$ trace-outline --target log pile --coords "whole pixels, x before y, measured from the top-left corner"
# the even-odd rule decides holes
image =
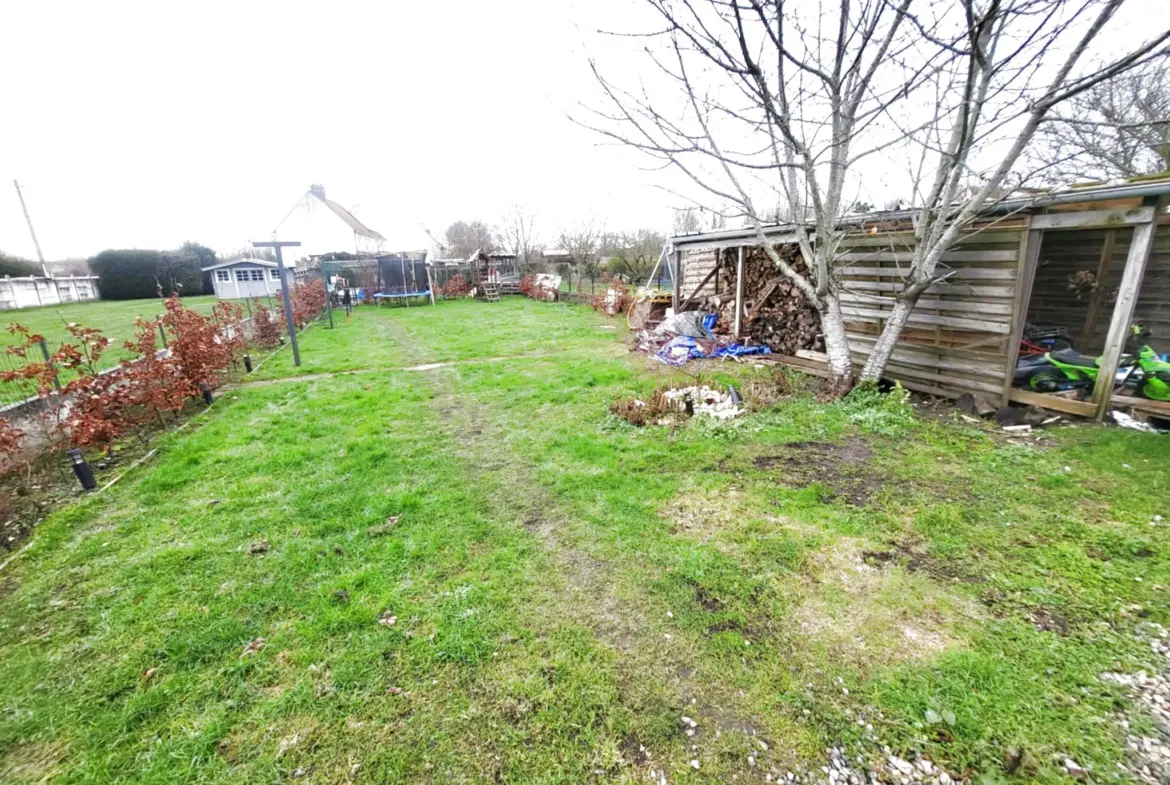
[[[745,249],[744,315],[741,342],[751,345],[766,345],[778,354],[791,355],[802,349],[823,351],[819,314],[788,278],[783,275],[761,247]],[[734,323],[737,249],[727,249],[722,252],[720,260],[719,285],[720,293],[707,298],[707,306],[719,314],[717,332],[731,333]],[[782,256],[797,272],[805,273],[807,269],[796,245],[786,245],[779,249]]]

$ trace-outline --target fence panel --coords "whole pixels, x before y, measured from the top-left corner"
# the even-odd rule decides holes
[[[8,382],[0,381],[0,408],[21,402],[38,394],[35,384],[24,380]],[[25,361],[21,358],[0,350],[0,372],[16,370],[24,365]]]

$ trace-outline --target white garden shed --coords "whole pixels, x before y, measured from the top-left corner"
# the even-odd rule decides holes
[[[215,293],[219,299],[235,299],[264,297],[275,294],[281,290],[280,273],[276,262],[257,259],[246,258],[201,268],[211,274]],[[291,289],[295,288],[295,269],[286,262],[286,273]]]

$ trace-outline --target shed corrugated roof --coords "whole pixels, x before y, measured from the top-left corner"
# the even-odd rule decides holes
[[[1089,184],[1081,186],[1066,186],[1026,195],[1013,196],[985,205],[982,214],[989,215],[1037,210],[1054,205],[1117,200],[1170,195],[1170,174],[1137,178],[1130,182]],[[757,236],[755,228],[749,227],[713,231],[671,237],[671,243],[677,247],[692,250],[754,244]],[[842,223],[881,223],[912,219],[916,211],[906,209],[853,214],[842,218]],[[764,226],[764,235],[774,242],[795,242],[797,225],[792,223],[778,223]]]
[[[231,267],[239,265],[257,266],[277,268],[277,262],[265,260],[246,258],[221,263],[201,268],[202,271],[211,271],[222,268]],[[286,263],[286,268],[292,269],[294,265]]]

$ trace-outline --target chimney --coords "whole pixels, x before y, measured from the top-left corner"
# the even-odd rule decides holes
[[[320,184],[312,184],[310,187],[310,192],[319,199],[324,202],[326,198],[324,186]]]

